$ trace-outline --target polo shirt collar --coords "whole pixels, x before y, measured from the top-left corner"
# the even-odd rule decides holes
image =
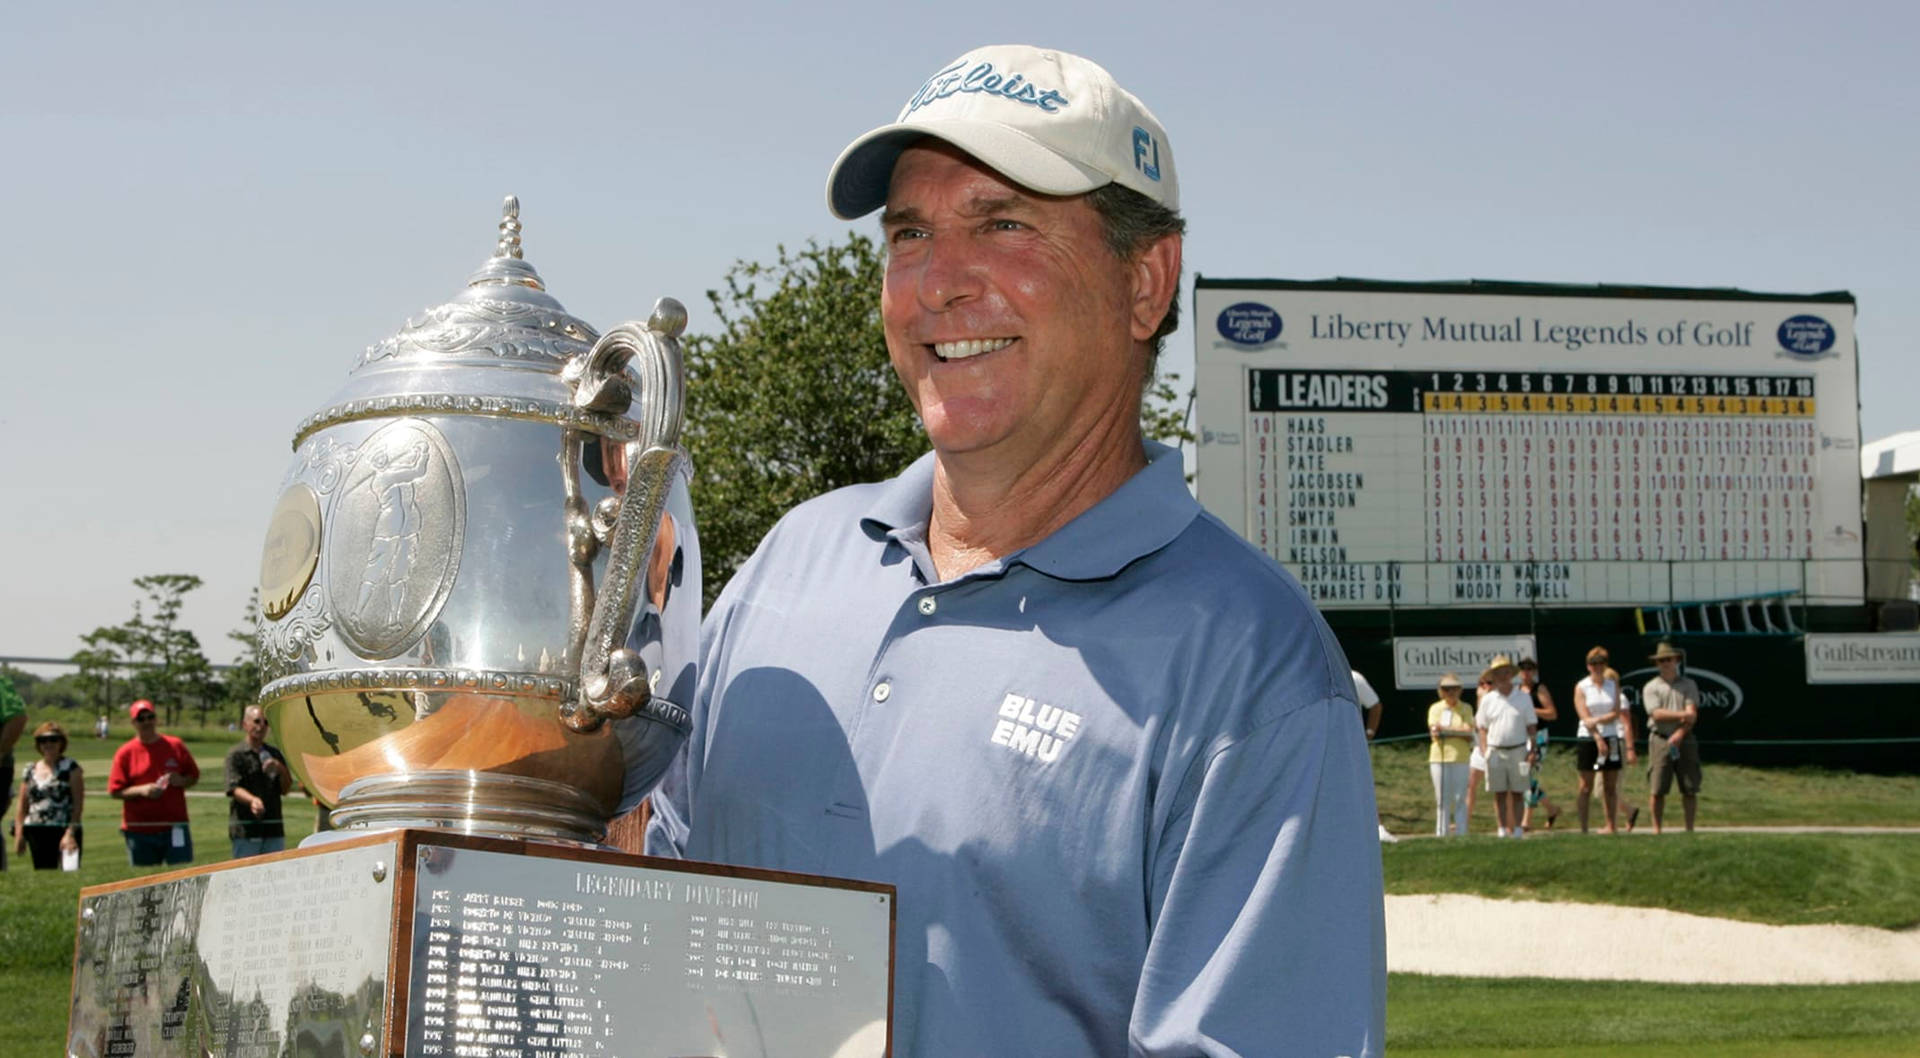
[[[1200,507],[1187,488],[1180,450],[1151,441],[1144,443],[1149,464],[1104,499],[1040,542],[974,572],[995,575],[1020,563],[1049,576],[1067,580],[1095,580],[1113,576],[1133,562],[1166,546],[1200,514]],[[930,518],[935,456],[930,451],[895,478],[882,484],[860,521],[895,540],[924,541]]]

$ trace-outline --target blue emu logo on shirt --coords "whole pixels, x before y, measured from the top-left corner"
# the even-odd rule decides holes
[[[1067,744],[1076,736],[1083,718],[1080,714],[1051,705],[1038,703],[1032,698],[1015,693],[1008,693],[999,707],[989,743],[1046,763],[1051,763],[1059,757]]]

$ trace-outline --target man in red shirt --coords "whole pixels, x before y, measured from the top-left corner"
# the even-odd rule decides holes
[[[123,802],[123,830],[131,866],[189,863],[194,859],[184,791],[199,780],[199,770],[193,757],[181,739],[159,733],[153,704],[142,698],[128,706],[136,735],[115,752],[108,778],[108,795]]]

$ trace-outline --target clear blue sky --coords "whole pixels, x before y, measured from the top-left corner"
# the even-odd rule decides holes
[[[527,255],[572,312],[603,328],[675,294],[709,327],[704,297],[733,261],[847,231],[822,205],[825,169],[850,138],[883,122],[937,66],[978,44],[1021,40],[1088,54],[1145,99],[1170,130],[1189,221],[1188,272],[1227,277],[1481,278],[1852,291],[1858,297],[1863,435],[1919,428],[1920,358],[1920,77],[1911,58],[1920,12],[1914,3],[1520,3],[1288,5],[1181,3],[1143,14],[1108,4],[995,5],[763,4],[331,4],[32,4],[10,11],[0,38],[0,309],[5,401],[0,403],[0,479],[9,512],[0,528],[0,654],[68,656],[84,631],[128,617],[138,574],[193,571],[207,580],[186,615],[216,661],[228,659],[295,424],[329,396],[361,350],[452,293],[491,249],[500,198],[521,196]],[[1191,336],[1172,338],[1170,365],[1190,375]]]

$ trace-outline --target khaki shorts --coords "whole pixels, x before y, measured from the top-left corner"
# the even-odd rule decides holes
[[[1683,796],[1694,796],[1700,792],[1702,775],[1695,738],[1691,736],[1680,740],[1677,758],[1671,753],[1665,736],[1651,734],[1649,741],[1649,772],[1650,792],[1658,797],[1668,795],[1676,777]]]
[[[1487,766],[1487,790],[1494,793],[1527,791],[1528,785],[1527,747],[1523,745],[1508,749],[1489,747]]]

